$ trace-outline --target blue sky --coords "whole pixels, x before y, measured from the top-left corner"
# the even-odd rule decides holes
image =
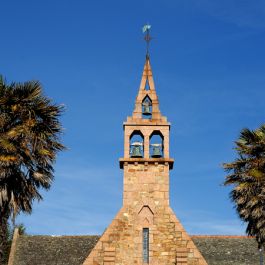
[[[43,85],[45,94],[67,107],[62,119],[64,130],[63,141],[69,150],[58,156],[54,184],[49,192],[43,192],[44,201],[35,204],[32,215],[20,215],[17,222],[23,222],[30,234],[99,234],[103,232],[122,205],[122,174],[117,161],[123,154],[123,134],[122,123],[132,112],[142,73],[145,55],[145,46],[141,29],[147,21],[152,25],[151,62],[161,111],[172,122],[170,147],[172,156],[175,160],[174,169],[171,173],[170,202],[177,216],[190,234],[244,234],[244,226],[237,216],[228,195],[229,188],[221,186],[225,175],[221,164],[235,159],[234,142],[243,127],[254,129],[264,123],[265,71],[265,1],[207,0],[166,0],[102,1],[61,0],[29,1],[10,0],[1,2],[0,28],[1,32],[0,48],[1,52],[0,71],[9,81],[39,80]]]

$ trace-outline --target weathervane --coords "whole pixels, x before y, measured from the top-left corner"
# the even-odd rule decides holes
[[[146,56],[149,56],[149,44],[152,38],[151,39],[150,33],[151,25],[149,24],[145,24],[147,25],[144,25],[142,29],[145,34],[144,40],[145,40],[147,44],[146,49]]]

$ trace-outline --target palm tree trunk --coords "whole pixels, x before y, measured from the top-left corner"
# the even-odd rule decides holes
[[[6,213],[1,212],[0,215],[0,265],[3,265],[7,263],[8,257],[8,214]]]

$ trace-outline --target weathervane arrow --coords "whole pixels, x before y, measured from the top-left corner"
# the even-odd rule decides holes
[[[151,25],[147,24],[145,25],[144,25],[142,29],[143,31],[144,34],[145,32],[150,30],[151,29]]]

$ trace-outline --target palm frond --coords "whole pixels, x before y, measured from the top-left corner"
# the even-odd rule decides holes
[[[0,210],[5,209],[15,217],[20,211],[31,213],[32,209],[32,204],[34,200],[41,200],[42,198],[39,192],[39,188],[49,189],[54,178],[54,171],[53,166],[57,153],[65,148],[61,141],[62,128],[59,119],[64,110],[62,105],[53,104],[52,100],[43,95],[41,84],[37,81],[32,81],[21,83],[12,83],[8,85],[3,77],[0,75]]]
[[[239,139],[235,142],[236,146],[235,149],[238,153],[238,157],[235,161],[228,163],[224,163],[223,167],[226,172],[229,173],[225,178],[224,185],[233,185],[232,191],[230,193],[230,197],[235,206],[235,207],[240,218],[247,223],[246,233],[251,236],[255,236],[257,241],[260,246],[265,244],[265,125],[262,125],[261,127],[253,131],[246,128],[241,131]]]

